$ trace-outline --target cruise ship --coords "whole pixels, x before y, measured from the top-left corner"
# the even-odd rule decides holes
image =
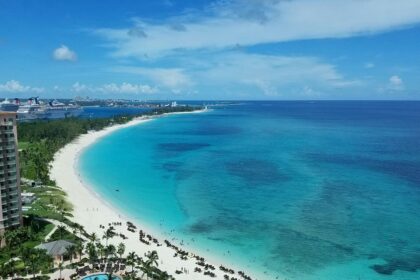
[[[19,121],[28,121],[42,119],[58,119],[72,117],[77,117],[83,112],[83,108],[79,106],[71,104],[67,105],[56,100],[44,104],[37,99],[39,98],[30,98],[26,104],[20,106],[17,112]]]
[[[19,106],[19,99],[15,98],[14,101],[14,102],[9,101],[7,98],[1,102],[0,103],[0,111],[16,112],[18,110]]]

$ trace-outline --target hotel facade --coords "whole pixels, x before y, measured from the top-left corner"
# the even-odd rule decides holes
[[[17,136],[16,117],[16,113],[0,111],[0,235],[4,234],[5,230],[22,225],[22,210],[21,203],[20,180],[18,155]],[[2,238],[2,243],[4,243],[4,238]]]

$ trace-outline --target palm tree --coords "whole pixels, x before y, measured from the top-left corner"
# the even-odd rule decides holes
[[[125,250],[125,244],[121,242],[121,243],[118,244],[117,253],[119,256],[120,262],[122,259],[122,255],[124,254]]]
[[[134,271],[134,266],[135,266],[138,259],[138,257],[136,253],[134,252],[130,252],[127,257],[127,265],[130,265],[131,267],[131,273],[135,272]]]
[[[9,230],[11,231],[6,231],[4,234],[4,238],[7,245],[11,248],[13,248],[15,244],[21,243],[20,242],[19,235],[18,235],[16,230]]]
[[[74,255],[76,252],[76,246],[74,245],[69,246],[66,250],[67,252],[67,254],[68,254],[70,258],[70,262],[72,263]]]
[[[83,249],[84,249],[83,243],[79,242],[77,244],[76,242],[75,250],[76,252],[79,256],[79,260],[80,262],[83,253]]]
[[[36,255],[36,251],[33,250],[28,248],[25,248],[22,253],[22,258],[25,264],[25,266],[27,266],[31,268],[33,274],[33,278],[35,278],[35,268],[37,259],[38,259]]]
[[[79,238],[81,238],[81,234],[83,233],[84,229],[85,228],[81,225],[76,223],[75,226],[79,232]]]
[[[97,256],[97,251],[93,242],[89,242],[86,246],[86,253],[88,254],[89,262],[91,263],[92,267],[91,271],[93,272],[94,268],[94,261],[96,260]]]
[[[158,252],[154,250],[150,252],[148,252],[145,256],[149,259],[146,262],[150,264],[151,266],[156,265],[157,268],[158,264],[159,257],[157,253]]]
[[[42,264],[49,263],[51,262],[51,257],[47,255],[45,250],[35,249],[31,248],[33,249],[25,249],[22,256],[24,260],[25,264],[28,264],[32,271],[34,280],[36,274],[39,270]]]
[[[110,255],[112,257],[108,260],[112,262],[114,258],[116,253],[116,249],[114,245],[111,244],[107,246],[104,249],[106,256],[107,260]],[[111,264],[109,272],[107,274],[107,278],[108,280],[112,280],[113,272],[113,267]]]
[[[105,248],[106,256],[107,260],[110,255],[112,257],[115,256],[116,252],[116,249],[114,245],[111,244],[109,245]]]
[[[63,231],[65,230],[65,226],[61,225],[60,225],[56,228],[59,230],[60,236],[60,241],[62,239]]]
[[[96,233],[92,233],[89,238],[92,242],[96,242],[98,239],[97,234]]]
[[[104,239],[106,239],[106,246],[108,246],[108,241],[109,239],[114,237],[115,235],[115,233],[112,227],[109,227],[105,232],[103,236]]]
[[[63,222],[64,220],[64,215],[65,209],[64,204],[64,200],[60,199],[57,206],[57,210],[59,211],[61,218],[61,220],[59,221]]]
[[[96,244],[97,250],[99,254],[100,258],[101,259],[102,259],[104,254],[105,250],[104,246],[99,242],[97,243]]]
[[[35,222],[35,219],[31,217],[30,224],[30,228],[31,232],[36,234],[37,233],[40,231],[40,224],[37,222]]]
[[[155,269],[154,265],[158,266],[158,260],[159,258],[157,253],[154,249],[153,251],[149,252],[144,256],[148,259],[146,261],[142,262],[141,268],[143,272],[142,278],[145,274],[148,280],[149,277],[153,277],[153,273]]]
[[[70,226],[73,230],[73,233],[76,237],[79,232],[80,234],[80,228],[79,224],[75,223],[71,223]],[[80,236],[79,237],[80,239]]]
[[[148,277],[153,275],[153,270],[154,268],[147,262],[143,262],[140,267],[143,272],[143,273],[141,277],[142,279],[144,275],[146,275],[146,279],[148,279],[150,278]]]

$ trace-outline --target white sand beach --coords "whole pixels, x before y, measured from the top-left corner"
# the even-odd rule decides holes
[[[87,147],[102,137],[106,136],[119,129],[137,125],[153,120],[153,118],[138,118],[126,124],[112,126],[100,131],[90,132],[81,136],[77,139],[60,150],[55,156],[50,173],[51,177],[67,194],[70,201],[74,207],[73,215],[76,222],[84,226],[88,233],[95,232],[100,239],[103,235],[104,229],[100,229],[100,225],[107,226],[111,222],[121,222],[123,226],[114,226],[117,233],[122,233],[129,238],[124,241],[126,245],[126,252],[135,251],[139,256],[143,256],[146,251],[157,250],[160,259],[159,268],[166,271],[178,279],[210,279],[211,277],[193,271],[197,267],[195,258],[188,258],[188,260],[182,260],[178,257],[174,257],[175,250],[166,246],[162,235],[144,225],[140,221],[126,217],[119,211],[108,204],[83,182],[77,171],[76,164],[80,153]],[[216,269],[212,271],[217,275],[214,279],[224,279],[224,273],[218,268],[221,264],[238,271],[238,269],[225,261],[205,254],[198,253],[199,257],[204,257],[207,263],[213,265]],[[157,246],[156,244],[146,245],[139,241],[139,228],[156,238],[162,246]],[[137,227],[136,233],[128,231],[126,224],[127,221],[133,222]],[[110,243],[118,244],[123,241],[122,238],[116,236]],[[262,274],[257,277],[254,273],[251,277],[254,279],[269,279]],[[188,251],[194,253],[173,241],[168,238],[171,243]],[[186,271],[181,274],[175,274],[176,269]],[[230,275],[242,280],[237,273],[234,275]],[[244,272],[250,274],[248,270]]]

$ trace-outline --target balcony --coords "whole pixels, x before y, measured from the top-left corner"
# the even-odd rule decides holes
[[[14,188],[9,191],[2,191],[2,194],[1,195],[2,199],[11,199],[18,195],[18,191]]]
[[[5,177],[7,174],[7,176],[11,176],[16,174],[16,168],[14,167],[6,169],[1,168],[3,169],[1,170],[0,171],[0,177]]]
[[[14,158],[13,160],[9,160],[7,161],[7,165],[16,165],[16,161]]]
[[[12,188],[16,187],[17,180],[16,179],[12,179],[12,180],[4,178],[0,178],[0,183],[3,183],[2,190],[3,188],[4,187],[8,188]]]
[[[19,209],[18,205],[13,205],[11,206],[7,205],[6,208],[3,208],[3,215],[9,215],[9,216],[14,214],[15,213],[19,213]]]
[[[13,137],[0,137],[0,144],[11,144],[15,142],[15,138]]]

